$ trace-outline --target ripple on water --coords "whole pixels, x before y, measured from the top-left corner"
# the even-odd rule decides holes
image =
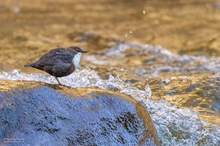
[[[85,56],[85,61],[89,61],[89,64],[98,65],[104,65],[110,67],[116,67],[121,68],[125,67],[131,71],[139,76],[148,77],[155,77],[162,76],[171,77],[174,75],[178,75],[178,76],[182,75],[201,74],[210,73],[214,74],[220,72],[220,58],[200,56],[181,55],[175,54],[166,49],[159,46],[154,46],[145,44],[135,43],[130,43],[127,42],[117,45],[105,50],[102,54],[92,54],[92,56]]]

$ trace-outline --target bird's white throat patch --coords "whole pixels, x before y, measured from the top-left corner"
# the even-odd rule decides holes
[[[72,61],[76,69],[77,68],[79,67],[79,64],[82,53],[78,52],[80,53],[78,53],[75,55],[74,56],[73,60]]]

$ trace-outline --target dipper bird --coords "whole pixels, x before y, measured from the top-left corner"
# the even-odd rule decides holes
[[[82,53],[86,53],[89,51],[84,51],[79,48],[80,47],[74,46],[69,46],[71,47],[63,48],[56,48],[52,50],[44,55],[37,61],[33,63],[24,65],[24,67],[32,67],[37,69],[42,70],[46,72],[55,77],[59,84],[61,85],[63,85],[59,82],[58,77],[62,77],[70,75],[79,65],[80,60]]]

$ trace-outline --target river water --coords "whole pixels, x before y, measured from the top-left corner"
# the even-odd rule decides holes
[[[61,83],[74,87],[95,87],[120,92],[128,95],[140,102],[148,109],[158,132],[159,138],[161,145],[220,145],[220,139],[220,36],[219,32],[220,28],[220,1],[216,0],[187,1],[173,0],[136,1],[94,0],[73,1],[67,0],[62,1],[60,0],[33,1],[27,0],[10,0],[12,1],[0,2],[0,19],[1,23],[0,32],[0,48],[1,52],[0,57],[0,80],[34,80],[53,84],[57,84],[56,80],[44,72],[34,69],[22,67],[24,64],[35,61],[45,53],[56,47],[66,47],[72,45],[80,46],[84,50],[89,50],[90,52],[83,55],[81,62],[81,67],[69,76],[60,79]]]

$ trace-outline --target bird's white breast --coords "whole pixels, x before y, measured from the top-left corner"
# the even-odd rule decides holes
[[[82,53],[76,53],[78,54],[74,55],[74,57],[72,61],[75,67],[75,68],[79,67],[79,64]]]

